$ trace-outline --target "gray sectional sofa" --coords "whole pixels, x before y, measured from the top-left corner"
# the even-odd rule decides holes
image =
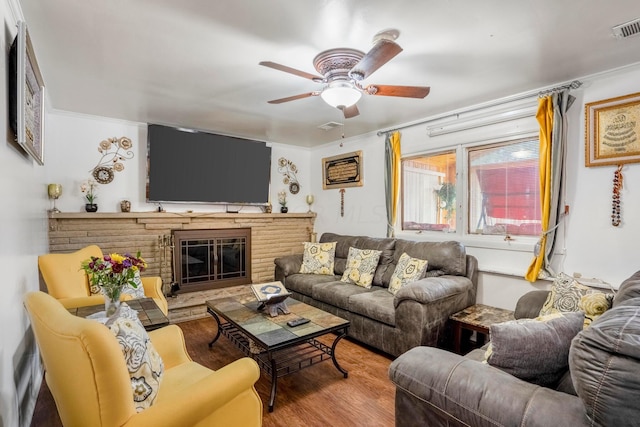
[[[334,275],[324,275],[299,273],[303,258],[302,253],[275,259],[275,279],[280,280],[296,299],[351,321],[349,336],[395,357],[416,346],[435,346],[444,344],[446,322],[450,315],[475,303],[477,287],[477,260],[466,253],[464,246],[458,242],[418,242],[392,238],[375,238],[363,236],[352,236],[324,233],[320,239],[321,243],[336,242]],[[339,281],[345,270],[350,246],[359,249],[373,249],[382,251],[371,289]],[[386,289],[400,257],[404,252],[415,258],[428,260],[426,277],[406,285],[394,295]]]
[[[440,349],[417,347],[398,357],[390,366],[389,374],[396,387],[396,426],[488,427],[507,426],[536,427],[558,426],[585,427],[589,426],[618,427],[640,425],[640,286],[640,270],[622,283],[613,300],[613,307],[598,318],[572,340],[568,358],[569,368],[565,375],[554,388],[544,387],[527,382],[480,361],[484,352],[477,349],[463,357]],[[516,318],[537,316],[547,296],[546,291],[532,291],[520,299],[516,308]]]

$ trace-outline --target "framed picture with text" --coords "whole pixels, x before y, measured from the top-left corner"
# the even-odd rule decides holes
[[[363,186],[363,179],[362,150],[349,153],[343,154],[322,159],[323,167],[323,189],[354,187]]]
[[[616,165],[627,163],[640,162],[640,93],[623,96],[585,104],[585,122],[586,126],[585,139],[585,163],[586,167],[609,165]]]
[[[10,100],[10,124],[13,129],[17,143],[42,166],[44,162],[44,82],[35,55],[25,21],[19,21],[17,34],[10,50],[10,68],[9,72]]]

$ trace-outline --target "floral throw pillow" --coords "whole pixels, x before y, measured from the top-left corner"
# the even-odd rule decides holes
[[[346,268],[341,279],[341,282],[352,283],[365,288],[371,288],[373,279],[382,251],[367,249],[358,249],[350,246],[346,264]]]
[[[334,274],[334,266],[336,242],[322,243],[313,243],[305,242],[304,245],[303,261],[299,272],[309,274],[332,275]]]
[[[545,316],[551,314],[584,311],[590,318],[585,317],[585,328],[589,325],[594,317],[599,315],[611,307],[612,299],[612,295],[604,293],[600,291],[581,284],[572,277],[560,272],[555,279],[548,297],[539,313],[540,316]],[[581,307],[581,299],[586,295],[590,295],[583,303]]]
[[[121,349],[131,378],[132,396],[136,410],[140,412],[150,407],[157,395],[164,371],[163,361],[155,349],[135,310],[131,309],[126,303],[122,303],[116,313],[107,321],[106,325],[116,337]]]
[[[401,288],[407,284],[419,279],[423,276],[429,261],[410,257],[407,253],[403,253],[400,258],[392,275],[390,281],[388,291],[395,295]]]

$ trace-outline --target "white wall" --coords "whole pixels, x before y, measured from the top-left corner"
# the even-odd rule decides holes
[[[0,322],[2,326],[0,352],[0,426],[27,426],[34,406],[42,374],[23,302],[24,293],[39,289],[37,262],[37,256],[48,249],[46,211],[48,207],[46,192],[46,167],[38,166],[13,140],[13,135],[8,122],[8,112],[6,107],[0,117],[0,127],[4,141],[0,146],[0,198],[2,205],[0,211],[0,270],[2,274],[2,296],[0,300]],[[8,84],[8,52],[16,32],[16,23],[22,15],[17,2],[6,0],[1,3],[4,31],[0,32],[0,44],[4,59],[0,63],[2,79],[5,84],[0,85],[0,98],[3,106],[9,106],[7,90]],[[45,166],[50,163],[45,150]]]
[[[100,159],[98,144],[107,138],[127,136],[132,140],[134,158],[123,162],[125,169],[119,172],[114,172],[115,176],[111,183],[97,186],[99,212],[120,212],[120,201],[125,199],[131,201],[131,211],[152,211],[158,208],[157,203],[147,203],[145,197],[147,134],[147,123],[130,122],[61,111],[53,111],[48,116],[47,136],[54,147],[47,150],[51,165],[49,175],[50,181],[61,184],[63,188],[63,195],[57,202],[57,207],[64,212],[83,212],[85,203],[84,195],[80,190],[81,183],[92,177],[91,172]],[[305,197],[310,187],[309,150],[281,144],[272,143],[271,199],[275,213],[280,210],[277,201],[277,192],[287,188],[289,212],[306,212],[308,208]],[[300,183],[300,192],[296,195],[290,194],[278,169],[278,160],[282,156],[294,163],[298,169],[297,177]],[[198,212],[225,212],[226,205],[202,204],[163,203],[161,207],[168,212],[183,212],[187,210]],[[261,210],[257,207],[247,206],[242,208],[241,212],[256,212]]]
[[[614,166],[585,168],[584,115],[584,103],[640,92],[640,65],[588,77],[574,76],[584,82],[583,88],[570,92],[577,98],[569,112],[566,203],[571,207],[565,223],[558,231],[559,243],[554,260],[554,269],[571,274],[578,272],[584,277],[595,277],[616,285],[640,268],[637,258],[637,238],[640,234],[640,190],[640,164],[629,164],[624,167],[624,188],[622,192],[623,224],[617,228],[610,224],[611,196]],[[346,139],[342,148],[339,141],[313,149],[311,170],[315,178],[313,189],[316,195],[318,216],[315,230],[320,234],[327,231],[349,234],[363,234],[380,237],[384,236],[386,216],[384,197],[384,137],[372,134],[361,137]],[[465,243],[468,252],[478,258],[481,272],[479,280],[478,302],[512,309],[520,296],[533,289],[548,289],[549,281],[541,281],[531,284],[522,278],[533,256],[533,249],[536,239],[522,238],[513,242],[506,242],[498,236],[484,243],[472,238],[454,234],[434,233],[396,232],[397,237],[418,240],[460,239]],[[402,152],[404,156],[456,145],[480,141],[488,142],[494,134],[518,136],[537,133],[537,122],[532,118],[495,125],[487,129],[477,129],[431,138],[427,134],[427,125],[413,126],[402,130]],[[321,158],[362,149],[365,172],[363,187],[345,190],[345,218],[339,216],[339,195],[337,190],[321,190]]]

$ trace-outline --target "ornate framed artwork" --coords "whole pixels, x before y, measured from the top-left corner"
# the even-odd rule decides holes
[[[25,21],[19,21],[17,34],[10,51],[10,121],[18,144],[40,164],[44,164],[44,82],[38,65]]]
[[[618,165],[626,163],[640,162],[640,93],[623,96],[585,104],[585,122],[586,126],[585,135],[585,163],[586,167],[609,165]]]
[[[323,167],[323,189],[341,188],[363,186],[362,151],[353,152],[322,159]]]

